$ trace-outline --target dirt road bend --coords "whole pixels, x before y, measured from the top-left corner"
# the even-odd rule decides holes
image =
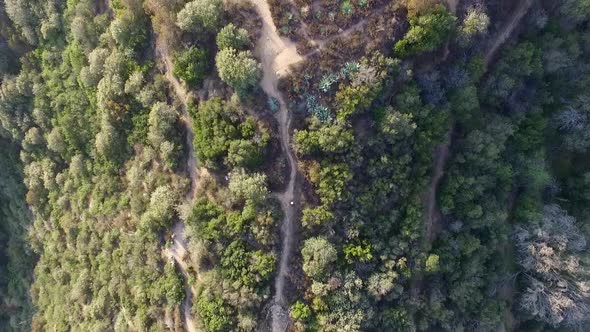
[[[263,77],[260,85],[267,95],[275,98],[279,101],[280,109],[276,116],[279,126],[279,133],[282,149],[287,157],[289,168],[288,184],[284,192],[275,195],[279,200],[284,213],[284,219],[281,226],[281,232],[282,248],[280,256],[278,273],[275,282],[275,293],[271,310],[271,327],[273,332],[284,332],[289,326],[289,315],[284,296],[285,281],[289,273],[289,263],[293,249],[294,227],[296,206],[292,205],[295,200],[295,191],[296,169],[295,156],[291,149],[290,136],[289,132],[291,116],[286,103],[278,88],[278,81],[281,76],[287,73],[289,66],[303,60],[302,56],[297,53],[296,44],[285,38],[280,37],[273,21],[268,3],[264,0],[251,0],[263,22],[261,35],[256,44],[255,53],[261,62],[263,70]]]
[[[186,195],[185,201],[190,204],[194,198],[198,179],[198,174],[193,142],[194,133],[192,123],[192,119],[188,113],[188,106],[189,94],[176,77],[172,74],[173,66],[168,48],[165,42],[156,37],[155,49],[157,58],[161,61],[164,66],[164,73],[174,92],[181,103],[181,120],[185,127],[186,134],[185,138],[188,151],[187,160],[187,169],[191,183],[190,188]],[[173,226],[172,232],[173,236],[171,245],[163,250],[163,255],[169,259],[175,261],[176,265],[180,271],[185,281],[185,299],[182,306],[182,310],[185,320],[184,324],[185,328],[188,332],[197,332],[195,321],[192,316],[192,300],[195,293],[193,286],[189,284],[189,278],[188,267],[184,259],[187,255],[187,242],[185,236],[185,227],[184,222],[180,221]]]

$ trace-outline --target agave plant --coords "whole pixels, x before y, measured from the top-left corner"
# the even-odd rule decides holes
[[[330,73],[323,76],[319,83],[319,89],[323,92],[325,93],[329,91],[332,85],[338,81],[338,76],[332,73]]]
[[[343,77],[349,77],[351,74],[359,72],[360,68],[360,64],[357,62],[349,62],[345,63],[340,72]]]
[[[325,106],[321,105],[319,105],[313,110],[313,115],[317,117],[323,123],[332,121],[333,120],[333,116],[329,109]]]
[[[354,8],[352,4],[349,0],[346,0],[342,2],[341,6],[341,10],[344,15],[350,17],[354,12]]]
[[[318,101],[316,97],[312,95],[308,95],[306,98],[306,105],[308,113],[309,113],[318,118],[322,122],[330,122],[333,118],[332,114],[328,108],[328,107],[321,105]]]
[[[272,113],[276,113],[280,108],[280,104],[278,99],[274,97],[269,97],[267,101],[267,104]]]

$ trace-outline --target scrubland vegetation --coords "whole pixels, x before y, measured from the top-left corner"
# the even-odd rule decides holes
[[[258,331],[270,327],[269,306],[284,306],[291,331],[586,331],[590,323],[590,294],[588,254],[590,183],[590,99],[586,87],[590,79],[590,8],[586,0],[538,1],[460,1],[456,8],[434,0],[361,1],[268,1],[278,33],[295,41],[302,61],[292,66],[278,83],[286,105],[261,90],[262,75],[276,70],[261,63],[261,17],[250,2],[120,0],[104,1],[82,0],[61,1],[7,0],[0,9],[0,331],[183,331]],[[294,201],[288,202],[295,215],[294,247],[282,246],[281,226],[287,214],[280,195],[288,187],[288,153],[282,145],[280,112],[288,112],[290,127],[286,129],[297,164]],[[272,303],[282,250],[290,250],[285,303]],[[188,252],[183,257],[167,256],[167,250],[182,241]],[[174,230],[178,224],[185,226],[183,235]]]

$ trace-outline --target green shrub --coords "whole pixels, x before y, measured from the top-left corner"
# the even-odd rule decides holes
[[[325,206],[321,206],[313,208],[307,208],[303,210],[302,225],[307,228],[310,228],[314,226],[318,226],[326,224],[334,219],[334,216],[332,212],[328,210]]]
[[[218,49],[221,50],[227,48],[232,48],[238,50],[246,48],[250,43],[248,32],[242,28],[237,28],[234,24],[230,23],[220,30],[216,37],[216,41]]]
[[[295,320],[305,320],[311,316],[311,311],[308,305],[300,301],[296,301],[291,307],[290,309],[290,313],[291,317]]]
[[[439,256],[435,254],[430,254],[427,259],[425,263],[425,268],[426,272],[433,273],[438,272],[439,270]]]
[[[371,252],[371,245],[363,241],[364,242],[360,245],[349,244],[344,248],[345,258],[349,263],[356,261],[365,262],[370,260],[374,257]]]
[[[221,79],[236,90],[239,94],[243,94],[257,85],[262,73],[261,66],[253,57],[250,51],[238,51],[232,48],[224,48],[216,55],[216,63],[219,75]]]
[[[453,30],[456,19],[443,5],[437,5],[424,14],[417,17],[410,18],[410,28],[404,38],[395,44],[394,49],[397,54],[402,57],[407,57],[419,53],[434,51],[442,45],[449,36]]]
[[[224,303],[223,299],[206,294],[202,294],[199,298],[196,304],[196,311],[200,318],[204,326],[205,331],[210,332],[219,332],[230,331],[232,324],[231,316],[232,310]]]
[[[177,13],[177,25],[181,30],[189,32],[197,32],[203,30],[208,31],[212,31],[216,29],[221,18],[222,12],[222,2],[219,0],[195,0],[185,4],[184,8]]]
[[[202,82],[209,66],[207,56],[207,51],[196,47],[191,47],[190,49],[177,55],[174,59],[174,65],[173,72],[175,76],[181,79],[189,85],[192,86],[197,86]]]
[[[326,239],[322,237],[314,237],[305,241],[301,252],[303,260],[303,270],[308,277],[313,278],[320,278],[326,275],[331,268],[333,263],[337,260],[337,252],[333,245]]]

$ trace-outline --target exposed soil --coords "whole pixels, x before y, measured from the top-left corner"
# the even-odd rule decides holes
[[[187,331],[190,332],[197,331],[195,322],[192,316],[192,302],[195,292],[195,288],[190,283],[190,278],[188,273],[189,269],[185,259],[188,255],[187,244],[184,234],[185,226],[183,222],[178,222],[173,227],[172,233],[174,237],[170,246],[163,251],[164,255],[169,259],[174,262],[181,273],[185,283],[185,298],[182,306],[182,310],[185,320],[184,324]]]
[[[287,157],[289,168],[288,184],[284,192],[273,195],[280,201],[284,215],[281,230],[282,247],[278,272],[275,282],[275,293],[271,307],[271,328],[273,332],[286,331],[290,322],[286,302],[284,296],[285,281],[289,273],[289,266],[294,240],[294,218],[297,207],[295,203],[295,184],[297,171],[294,154],[291,149],[289,128],[291,116],[286,103],[278,88],[279,78],[287,72],[290,65],[297,63],[305,59],[297,53],[295,43],[279,36],[273,21],[268,3],[264,0],[251,0],[263,22],[261,34],[256,44],[255,53],[261,61],[263,72],[263,77],[260,85],[268,96],[275,98],[279,101],[280,109],[276,116],[279,126],[279,134],[282,148]]]
[[[485,62],[486,68],[488,67],[497,52],[500,48],[507,40],[512,34],[514,30],[528,11],[533,4],[533,0],[523,0],[518,7],[508,22],[494,40],[491,46],[488,50],[485,55]]]
[[[426,241],[430,244],[435,240],[436,235],[442,228],[440,224],[443,216],[437,206],[437,193],[440,182],[442,179],[444,174],[444,170],[450,154],[450,149],[452,129],[451,128],[447,134],[447,138],[445,143],[437,146],[434,152],[434,162],[435,162],[431,181],[426,196],[425,204],[426,208],[425,233]]]
[[[311,44],[317,47],[317,49],[310,52],[303,56],[306,58],[321,51],[325,49],[329,44],[337,39],[346,37],[359,30],[363,28],[368,22],[370,18],[378,15],[382,15],[385,10],[386,6],[378,9],[369,17],[363,19],[351,26],[335,35],[327,37],[323,39],[310,39]]]
[[[187,107],[190,99],[190,95],[179,81],[172,73],[173,67],[167,43],[156,37],[155,49],[157,58],[163,63],[165,76],[172,88],[176,96],[181,101],[181,120],[185,127],[186,132],[187,160],[187,169],[191,183],[190,188],[186,195],[185,200],[190,203],[194,198],[195,193],[199,176],[197,170],[196,159],[194,151],[193,141],[194,133],[192,123],[192,119],[188,113]],[[185,281],[185,299],[182,306],[183,315],[185,320],[184,324],[187,331],[192,332],[197,332],[195,322],[192,316],[192,301],[195,291],[191,284],[189,286],[189,278],[188,267],[184,259],[187,255],[187,244],[184,232],[185,227],[184,222],[180,221],[173,226],[172,232],[173,236],[171,246],[163,250],[163,255],[175,262]]]
[[[454,14],[456,13],[458,5],[460,1],[461,0],[445,0],[445,1],[447,4],[449,11]]]

